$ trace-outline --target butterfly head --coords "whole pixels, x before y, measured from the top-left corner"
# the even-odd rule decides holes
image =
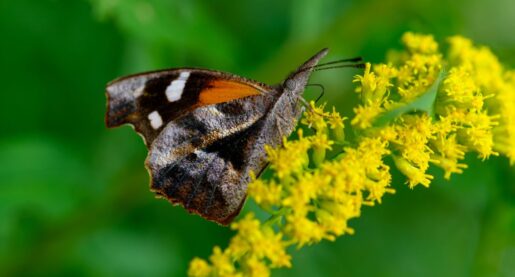
[[[285,93],[289,93],[300,96],[302,94],[310,76],[314,68],[318,63],[328,52],[328,48],[324,48],[308,60],[303,64],[294,72],[289,75],[283,83],[282,87]]]

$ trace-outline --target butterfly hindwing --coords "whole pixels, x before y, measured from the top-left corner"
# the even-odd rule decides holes
[[[146,164],[152,177],[151,190],[175,203],[181,204],[190,211],[201,215],[206,218],[223,224],[228,222],[238,213],[245,198],[246,187],[249,170],[260,171],[265,165],[264,157],[258,162],[249,163],[253,148],[263,128],[263,124],[267,113],[272,103],[272,97],[268,95],[260,95],[199,108],[186,115],[168,124],[155,140],[150,149]]]
[[[212,104],[221,103],[249,96],[263,94],[271,89],[263,84],[226,73],[215,71],[195,69],[174,69],[147,73],[130,76],[113,81],[107,87],[108,105],[106,120],[108,127],[113,127],[129,123],[144,137],[147,147],[151,144],[167,123],[199,107]]]

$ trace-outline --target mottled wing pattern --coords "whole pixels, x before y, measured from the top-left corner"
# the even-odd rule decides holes
[[[156,138],[150,149],[146,165],[152,177],[151,190],[166,198],[173,203],[182,205],[191,212],[196,213],[210,220],[223,224],[230,222],[239,212],[245,198],[249,170],[260,171],[265,166],[264,151],[261,155],[261,159],[251,159],[256,142],[262,131],[265,118],[274,101],[273,94],[259,95],[203,107],[196,109],[187,115],[169,123],[166,127]]]
[[[185,115],[189,112],[202,106],[225,102],[249,96],[263,94],[271,88],[263,84],[230,74],[217,71],[185,68],[159,71],[129,76],[115,80],[107,85],[106,91],[108,102],[106,117],[106,123],[108,127],[114,127],[124,124],[131,124],[144,139],[148,148],[153,141],[170,121]]]
[[[106,122],[109,128],[130,122],[146,140],[149,151],[146,164],[152,179],[151,190],[173,203],[182,205],[189,211],[221,224],[228,224],[239,212],[245,199],[250,170],[259,173],[265,167],[266,161],[265,145],[277,146],[281,141],[281,137],[291,134],[302,111],[299,102],[314,65],[328,52],[324,48],[295,71],[280,86],[272,87],[230,74],[206,70],[181,69],[147,73],[123,78],[110,83],[107,88],[108,104]]]

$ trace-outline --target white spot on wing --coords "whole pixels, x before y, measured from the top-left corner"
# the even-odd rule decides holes
[[[189,71],[185,71],[180,73],[179,77],[175,80],[174,79],[166,89],[165,93],[167,98],[169,102],[173,102],[179,100],[181,97],[184,88],[187,81],[189,77],[190,73]]]
[[[153,129],[157,129],[162,126],[163,122],[161,117],[157,111],[152,111],[148,116],[148,118]]]

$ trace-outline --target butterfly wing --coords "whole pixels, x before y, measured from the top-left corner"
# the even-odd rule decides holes
[[[132,124],[145,139],[149,152],[146,162],[146,166],[151,176],[151,190],[175,204],[181,204],[190,211],[221,224],[227,224],[238,214],[244,202],[250,170],[258,173],[266,166],[264,145],[277,146],[283,137],[291,134],[302,111],[298,105],[313,66],[328,52],[326,48],[307,61],[282,84],[274,88],[236,76],[215,71],[188,69],[171,70],[134,75],[114,81],[107,86],[108,107],[106,122],[110,128],[126,123]]]
[[[197,108],[208,105],[225,102],[254,95],[259,95],[271,90],[269,86],[234,75],[217,71],[183,68],[150,72],[141,74],[133,75],[118,79],[108,84],[106,89],[107,101],[106,125],[111,128],[124,124],[131,124],[144,139],[148,148],[167,123],[180,117]]]
[[[207,219],[223,224],[230,222],[239,212],[245,198],[249,171],[260,172],[265,166],[264,152],[262,151],[258,158],[254,157],[255,149],[263,129],[266,116],[274,100],[272,94],[259,95],[198,108],[188,114],[169,123],[165,128],[156,138],[150,149],[146,164],[148,170],[152,177],[151,190],[173,203],[182,205],[189,211],[200,215]]]
[[[149,150],[146,166],[152,178],[151,190],[177,204],[182,204],[185,208],[206,218],[223,224],[229,222],[238,212],[245,198],[246,184],[248,180],[248,160],[252,151],[244,149],[251,147],[255,138],[260,129],[260,123],[277,97],[275,88],[237,76],[216,71],[193,69],[178,69],[146,73],[125,77],[111,82],[107,87],[108,107],[106,117],[107,127],[114,127],[124,124],[131,124],[144,139]],[[253,170],[257,171],[264,167],[264,157],[262,162],[254,163]]]

